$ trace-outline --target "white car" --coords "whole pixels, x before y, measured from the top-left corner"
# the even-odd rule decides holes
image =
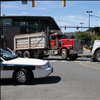
[[[46,77],[53,72],[53,68],[48,61],[36,59],[22,58],[18,58],[13,55],[10,53],[2,49],[0,49],[0,66],[1,74],[0,78],[2,79],[3,78],[13,78],[19,83],[23,84],[28,82],[33,78],[41,78]]]

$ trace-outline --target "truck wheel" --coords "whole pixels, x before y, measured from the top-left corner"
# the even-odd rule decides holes
[[[63,59],[67,59],[68,55],[67,49],[62,49],[61,51],[61,55]]]
[[[38,51],[35,51],[34,56],[35,58],[39,58],[39,56]]]
[[[100,62],[100,50],[98,50],[95,55],[95,59],[99,62]]]
[[[43,52],[41,51],[35,51],[34,56],[36,58],[43,59]]]
[[[16,52],[18,56],[18,57],[22,57],[22,51],[18,51]]]
[[[28,70],[24,69],[21,69],[19,70],[15,73],[14,78],[15,79],[17,83],[24,84],[29,82],[31,78],[31,76]]]
[[[73,55],[69,55],[69,59],[72,60],[76,60],[78,56],[77,54]]]
[[[30,58],[30,52],[29,51],[25,51],[23,55],[24,58]]]

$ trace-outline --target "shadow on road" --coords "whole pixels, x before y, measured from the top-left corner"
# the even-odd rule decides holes
[[[80,60],[79,58],[74,61],[90,61],[90,59],[87,60],[83,58],[84,59],[81,58]]]
[[[68,59],[64,60],[61,58],[45,58],[42,60],[50,60],[48,61],[53,60],[64,61],[68,61]]]
[[[61,79],[59,76],[49,76],[45,78],[33,79],[30,83],[24,85],[38,85],[38,84],[55,84],[55,83],[58,83]],[[0,79],[0,84],[1,86],[8,86],[9,85],[17,86],[22,84],[19,84],[15,82],[13,79]],[[23,85],[23,84],[22,85]]]
[[[87,58],[91,58],[93,56],[91,55],[80,55],[77,57]]]
[[[45,78],[35,79],[34,78],[34,82],[29,85],[36,84],[34,85],[43,84],[53,84],[58,83],[61,79],[61,77],[57,76],[49,76]]]
[[[63,59],[56,56],[55,58],[51,57],[53,58],[49,57],[51,58],[44,58],[44,60],[46,60],[53,61],[51,60],[60,61],[90,61],[90,59],[86,60],[85,58],[91,58],[93,56],[91,55],[79,55],[77,59],[75,60],[71,60],[68,58],[65,60],[63,60]]]
[[[72,60],[68,59],[64,60],[61,58],[47,58],[43,60],[45,60],[54,61],[52,60],[59,61],[90,61],[90,59],[88,59],[88,60],[83,58],[82,56],[82,58],[80,57],[75,60]],[[89,58],[89,57],[88,56],[88,58]]]

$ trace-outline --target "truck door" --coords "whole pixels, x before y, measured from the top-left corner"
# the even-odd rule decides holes
[[[50,48],[55,48],[56,46],[56,39],[55,35],[51,35],[50,44]]]

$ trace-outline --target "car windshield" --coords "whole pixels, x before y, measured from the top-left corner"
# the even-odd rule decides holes
[[[8,61],[7,60],[15,59],[16,57],[10,53],[4,50],[0,50],[0,58],[1,56],[4,60]]]
[[[57,35],[57,38],[60,39],[67,39],[69,38],[65,35]]]

